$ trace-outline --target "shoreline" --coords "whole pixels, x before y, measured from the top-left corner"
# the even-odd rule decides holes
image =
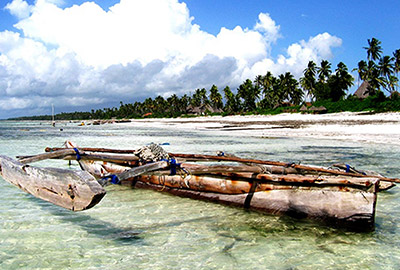
[[[314,115],[316,114],[286,113],[275,115],[224,116],[208,116],[189,118],[166,118],[132,119],[130,123],[121,123],[117,124],[129,127],[140,126],[147,127],[170,128],[216,132],[232,136],[271,137],[286,137],[307,138],[345,140],[368,143],[378,143],[400,145],[400,112],[374,114],[345,112],[339,113]]]

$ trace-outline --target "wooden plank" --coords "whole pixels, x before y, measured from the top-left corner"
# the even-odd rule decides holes
[[[93,176],[86,172],[52,168],[40,168],[26,165],[5,156],[0,156],[0,164],[1,176],[8,182],[15,185],[26,192],[31,194],[36,197],[73,211],[81,211],[92,207],[101,201],[106,192]]]

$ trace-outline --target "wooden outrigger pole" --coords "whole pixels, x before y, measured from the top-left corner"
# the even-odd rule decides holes
[[[236,162],[250,164],[268,165],[284,167],[288,167],[296,169],[300,171],[311,171],[319,173],[325,173],[334,175],[338,175],[354,177],[377,178],[381,181],[396,183],[400,183],[400,178],[388,178],[383,176],[377,175],[372,175],[360,173],[350,172],[313,166],[297,164],[290,164],[282,162],[276,161],[263,160],[255,159],[248,159],[231,156],[206,155],[198,154],[168,153],[171,157],[187,159],[198,161],[204,160],[209,161],[219,161]],[[87,148],[79,148],[80,151],[96,152],[103,153],[131,154],[136,150],[125,150],[102,148]],[[48,147],[44,150],[47,152],[57,151],[66,148],[50,148]]]

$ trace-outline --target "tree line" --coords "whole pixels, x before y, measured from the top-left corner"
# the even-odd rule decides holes
[[[313,61],[309,62],[298,81],[290,71],[275,77],[269,70],[265,75],[259,75],[253,80],[247,79],[233,92],[228,85],[221,92],[214,84],[208,91],[204,88],[195,90],[191,95],[185,94],[180,97],[174,94],[167,98],[158,95],[155,99],[150,97],[141,102],[137,102],[125,104],[121,101],[119,108],[114,107],[94,110],[87,112],[60,113],[55,116],[56,120],[95,119],[161,117],[176,117],[188,114],[195,108],[202,108],[203,113],[237,114],[242,113],[266,113],[285,105],[298,106],[306,100],[313,102],[336,102],[345,100],[349,88],[354,85],[354,79],[344,62],[338,63],[334,70],[328,60],[323,60],[318,64]],[[363,48],[367,51],[367,58],[358,62],[358,67],[351,71],[357,71],[359,81],[367,82],[369,95],[380,95],[382,99],[383,90],[392,96],[398,89],[400,65],[400,49],[394,51],[392,55],[382,55],[383,51],[379,40],[373,38],[368,40],[368,46]],[[50,116],[42,116],[19,118],[17,119],[37,119],[48,120]]]

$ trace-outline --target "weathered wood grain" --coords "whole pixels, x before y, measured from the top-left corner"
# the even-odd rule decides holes
[[[376,205],[377,194],[376,189],[368,191],[346,192],[340,190],[321,188],[289,188],[286,186],[276,186],[275,189],[254,192],[248,208],[274,214],[283,214],[298,218],[308,218],[321,221],[329,225],[342,227],[353,230],[360,231],[370,231],[374,229]],[[136,178],[135,187],[144,188],[148,188],[165,191],[175,195],[197,199],[201,199],[231,205],[244,207],[246,199],[249,195],[249,192],[230,194],[215,191],[202,191],[196,190],[191,184],[190,188],[172,187],[163,183],[174,182],[168,177],[156,184],[154,176],[150,176],[141,175]],[[173,179],[179,181],[175,175]]]
[[[168,162],[164,161],[159,161],[157,162],[151,163],[136,167],[118,174],[117,175],[120,181],[121,181],[135,177],[145,173],[168,167],[169,166]]]
[[[106,192],[91,174],[84,171],[76,171],[53,168],[41,168],[25,165],[6,156],[0,156],[0,160],[1,176],[8,182],[31,194],[36,197],[73,211],[81,211],[92,207],[101,201]]]

